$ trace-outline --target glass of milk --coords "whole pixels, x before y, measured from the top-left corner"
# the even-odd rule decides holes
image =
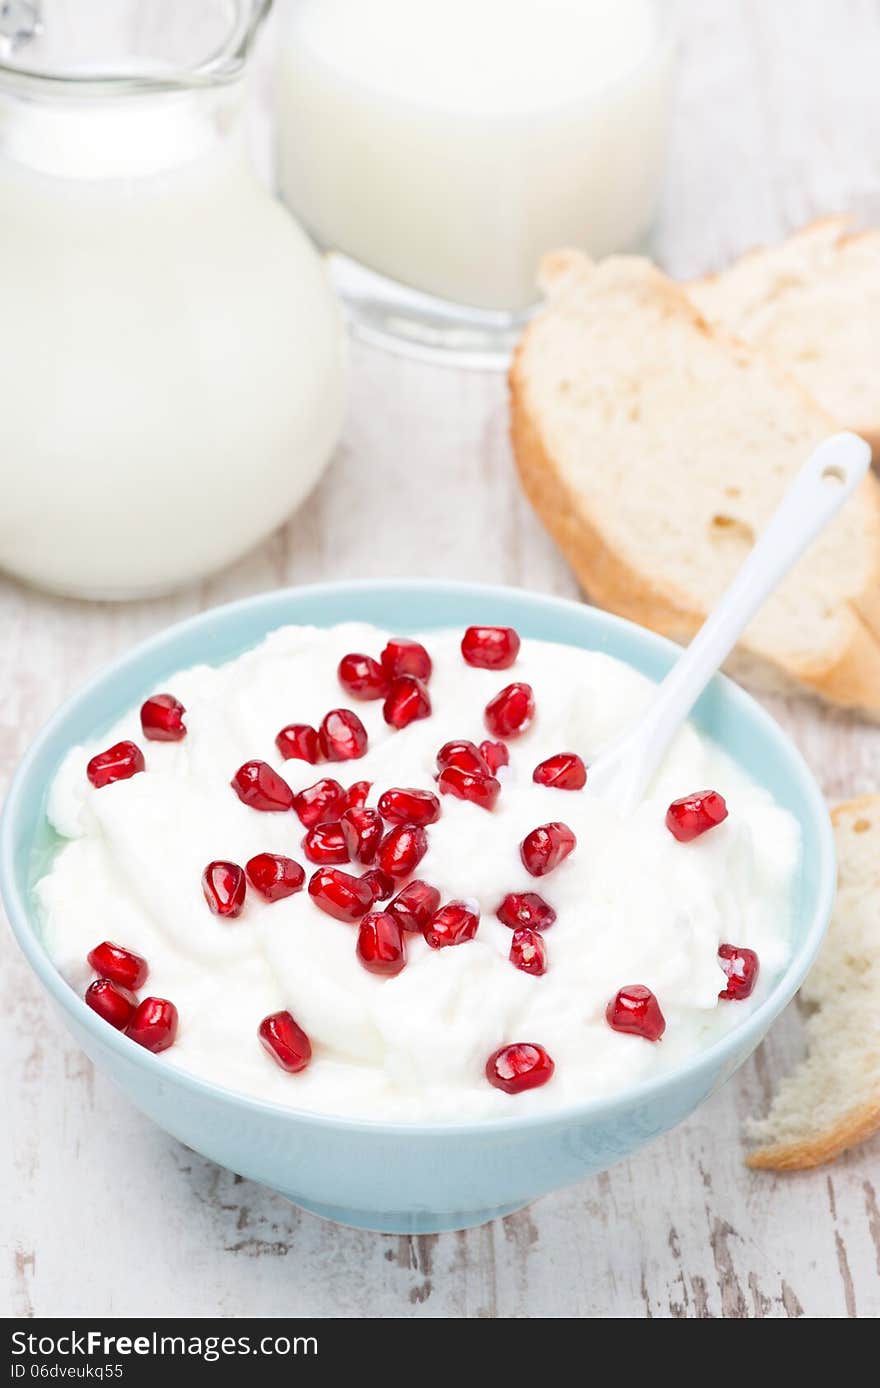
[[[345,334],[341,311],[313,246],[285,209],[257,182],[246,156],[241,130],[243,81],[255,32],[268,4],[229,0],[118,0],[102,5],[45,0],[8,0],[0,21],[0,569],[65,595],[119,598],[161,592],[197,580],[243,553],[280,525],[313,485],[333,449],[343,417],[346,389]]]
[[[597,257],[643,247],[652,227],[662,179],[672,87],[672,41],[663,5],[656,0],[288,0],[280,37],[277,88],[279,184],[283,197],[326,252],[356,327],[363,335],[428,354],[446,353],[480,362],[503,360],[538,296],[537,277],[541,255],[563,246],[579,246]]]

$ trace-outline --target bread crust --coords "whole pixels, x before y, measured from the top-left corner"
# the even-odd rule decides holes
[[[865,234],[865,231],[851,230],[854,219],[850,214],[842,214],[836,213],[816,218],[803,226],[786,238],[785,244],[811,240],[815,234],[827,229],[835,244],[855,239]],[[775,249],[778,243],[761,242],[751,246],[738,257],[734,263],[738,266],[760,257],[769,251]],[[691,288],[699,290],[702,286],[717,284],[727,272],[727,268],[703,275],[693,280],[685,282],[683,286],[686,292]]]
[[[688,596],[673,585],[655,579],[629,565],[606,540],[581,497],[569,487],[541,433],[540,411],[530,407],[526,360],[532,329],[528,327],[513,355],[508,378],[510,405],[510,433],[514,457],[524,491],[542,522],[564,553],[586,594],[596,604],[682,643],[688,643],[705,619],[706,612],[695,611]],[[859,709],[880,718],[880,485],[872,475],[862,484],[861,497],[874,538],[874,570],[856,606],[851,606],[848,639],[821,664],[793,666],[768,660],[764,653],[747,650],[749,655],[771,665],[775,683],[793,680],[820,698],[843,707]],[[590,270],[590,261],[578,252],[559,251],[548,257],[541,271],[552,304],[578,276]],[[761,358],[752,348],[710,327],[678,287],[657,274],[656,292],[665,294],[679,310],[689,311],[696,329],[729,344],[734,351]],[[805,391],[801,391],[812,412],[822,413]],[[828,417],[828,433],[837,427]]]
[[[796,1143],[772,1145],[758,1149],[747,1156],[746,1163],[750,1168],[781,1171],[792,1171],[809,1169],[834,1161],[849,1149],[873,1136],[880,1128],[880,1096],[875,1102],[870,1102],[853,1108],[832,1127],[808,1140]]]
[[[809,1169],[833,1161],[850,1148],[868,1139],[880,1130],[880,1088],[876,1095],[867,1101],[855,1105],[828,1128],[815,1132],[809,1139],[788,1143],[772,1143],[756,1149],[747,1156],[746,1163],[750,1168],[786,1171]],[[862,813],[880,815],[880,795],[864,795],[838,805],[832,811],[832,821],[837,827],[847,815],[857,816]]]

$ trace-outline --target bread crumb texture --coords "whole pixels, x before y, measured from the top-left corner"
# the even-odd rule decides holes
[[[816,963],[800,993],[810,1012],[806,1022],[807,1057],[781,1083],[766,1118],[749,1123],[749,1134],[760,1146],[746,1159],[751,1167],[791,1170],[813,1167],[831,1160],[880,1129],[880,796],[866,796],[839,806],[833,815],[839,860],[838,894],[830,930]]]
[[[596,265],[575,252],[557,253],[543,266],[550,306],[527,329],[511,367],[511,430],[515,456],[526,494],[567,556],[588,595],[598,604],[680,641],[688,641],[722,594],[810,451],[838,426],[796,381],[775,370],[760,352],[707,323],[682,291],[644,259],[617,256]],[[880,485],[871,476],[765,605],[744,636],[741,655],[759,682],[773,688],[798,683],[832,702],[880,714]]]
[[[880,230],[858,230],[852,217],[840,216],[819,219],[778,245],[753,250],[720,274],[691,283],[686,291],[709,322],[722,326],[768,353],[778,365],[791,373],[840,424],[865,436],[876,452],[880,449]]]

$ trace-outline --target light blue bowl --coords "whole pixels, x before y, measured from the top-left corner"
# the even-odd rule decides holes
[[[694,720],[797,817],[805,846],[796,896],[794,948],[790,963],[763,1003],[736,1029],[674,1071],[609,1099],[593,1100],[555,1113],[449,1125],[404,1125],[313,1115],[249,1098],[178,1071],[103,1023],[57,973],[41,942],[32,889],[55,846],[45,815],[46,791],[68,747],[96,736],[181,667],[228,661],[285,622],[328,625],[345,620],[364,620],[405,633],[486,621],[514,625],[522,634],[605,651],[655,679],[663,676],[679,653],[676,646],[636,626],[584,605],[511,589],[458,583],[373,581],[319,586],[269,593],[212,611],[175,626],[132,651],[68,701],[38,736],[18,769],[5,806],[0,833],[0,887],[14,932],[30,964],[87,1054],[140,1108],[177,1139],[228,1168],[277,1190],[301,1207],[338,1222],[385,1232],[431,1232],[468,1227],[514,1211],[540,1195],[607,1168],[683,1119],[743,1063],[797,989],[817,952],[830,915],[835,882],[835,857],[828,815],[815,781],[792,744],[765,712],[728,679],[717,677],[698,704]]]

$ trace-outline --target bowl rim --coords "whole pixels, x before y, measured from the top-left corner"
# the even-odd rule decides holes
[[[763,1002],[743,1021],[673,1068],[612,1095],[599,1096],[539,1112],[450,1121],[405,1121],[317,1112],[257,1097],[203,1078],[143,1049],[101,1021],[57,970],[37,935],[35,906],[18,888],[14,859],[14,827],[29,787],[33,768],[45,746],[65,724],[71,713],[92,697],[110,677],[197,630],[248,612],[292,601],[339,597],[351,591],[389,597],[402,592],[470,597],[484,607],[494,599],[519,604],[533,611],[558,611],[594,623],[600,631],[624,630],[661,657],[675,657],[682,647],[647,628],[582,601],[505,585],[442,579],[371,578],[333,581],[271,589],[207,609],[170,625],[128,649],[73,691],[36,733],[16,767],[0,816],[0,892],[15,939],[43,987],[60,1008],[95,1037],[96,1043],[167,1084],[281,1120],[314,1127],[410,1138],[469,1137],[566,1126],[574,1122],[605,1117],[650,1101],[681,1082],[714,1071],[731,1051],[747,1048],[746,1057],[799,988],[820,947],[830,919],[836,885],[836,855],[830,816],[818,783],[791,738],[753,697],[726,675],[718,674],[708,688],[720,685],[738,713],[761,726],[782,749],[804,795],[804,817],[814,825],[819,866],[819,886],[804,937]]]

